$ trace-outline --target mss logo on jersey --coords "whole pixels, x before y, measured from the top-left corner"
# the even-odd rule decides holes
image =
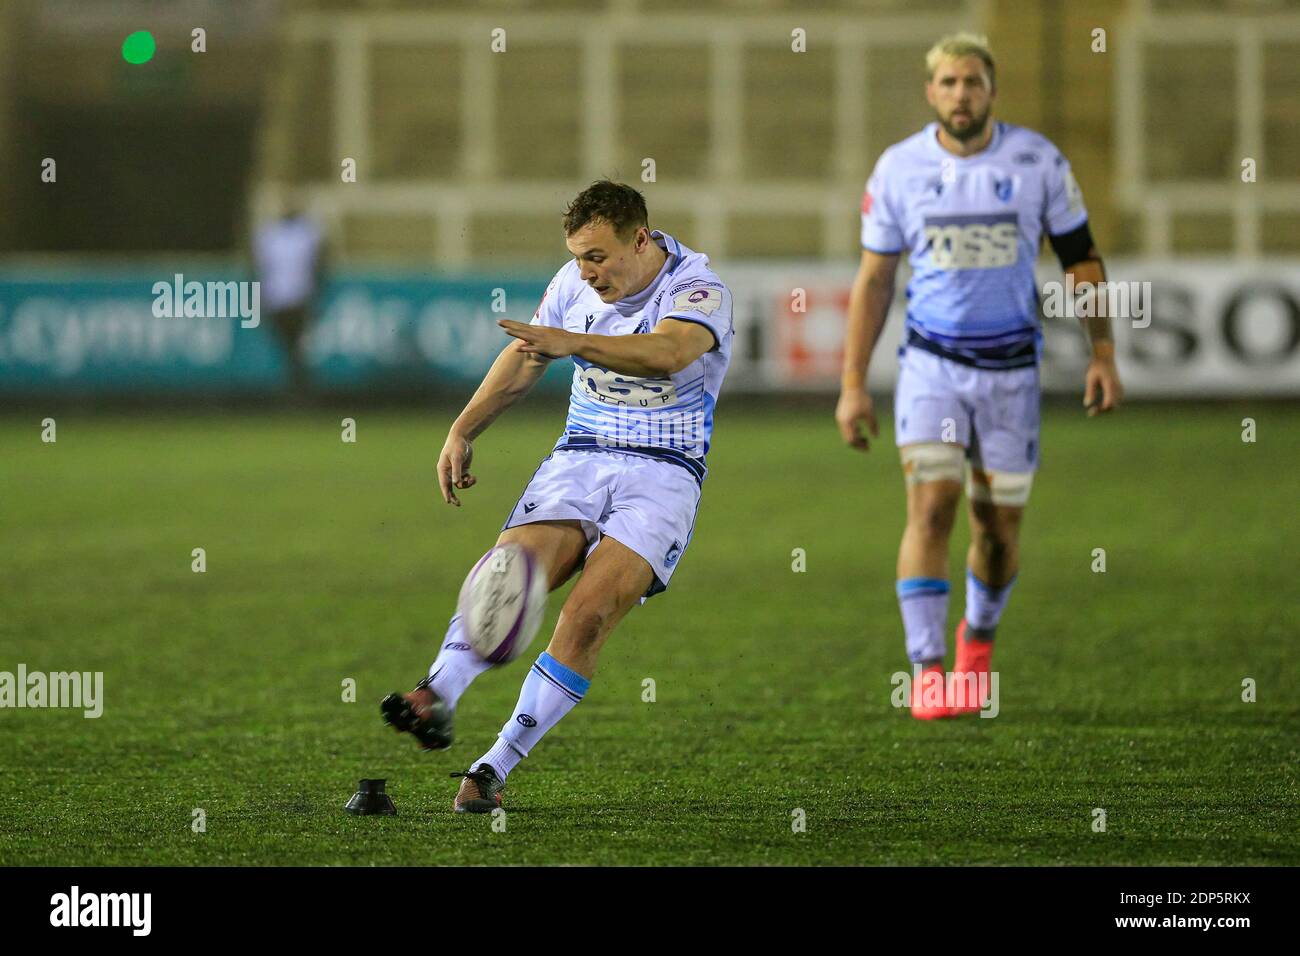
[[[1016,264],[1018,257],[1018,217],[1015,212],[982,215],[927,216],[923,224],[927,250],[933,267],[942,270],[1000,268]]]

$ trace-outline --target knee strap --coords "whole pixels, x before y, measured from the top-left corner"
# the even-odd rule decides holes
[[[1034,476],[1033,472],[1017,473],[982,469],[971,467],[967,475],[966,489],[969,500],[991,503],[995,505],[1021,507],[1025,506],[1029,498]]]
[[[911,485],[934,481],[949,481],[962,482],[966,451],[963,446],[953,443],[928,442],[908,445],[901,448],[900,453],[906,482]]]

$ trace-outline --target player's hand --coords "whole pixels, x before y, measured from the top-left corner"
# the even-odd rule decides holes
[[[471,442],[453,431],[448,436],[439,457],[437,468],[439,484],[445,502],[459,507],[461,503],[454,489],[468,489],[476,483],[476,479],[468,470],[472,460],[473,451]]]
[[[844,441],[852,447],[865,451],[869,449],[869,443],[860,427],[865,424],[872,438],[879,436],[879,428],[874,411],[873,400],[865,390],[852,389],[843,391],[840,396],[835,413],[836,422]]]
[[[577,347],[577,335],[566,330],[503,319],[496,323],[510,335],[521,340],[523,344],[517,349],[521,352],[535,354],[548,359],[562,358],[572,355]]]
[[[1083,402],[1089,417],[1102,413],[1111,411],[1118,407],[1123,397],[1123,389],[1113,355],[1113,348],[1099,351],[1092,356],[1085,374],[1085,390]]]

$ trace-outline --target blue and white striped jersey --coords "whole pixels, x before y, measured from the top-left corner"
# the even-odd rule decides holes
[[[650,236],[669,256],[656,278],[638,294],[607,304],[581,279],[578,264],[571,259],[553,278],[531,323],[585,333],[611,335],[650,333],[661,319],[670,318],[699,323],[713,333],[714,347],[681,371],[667,377],[643,378],[604,369],[575,356],[568,419],[555,449],[599,449],[662,458],[680,464],[702,481],[718,395],[730,360],[733,335],[731,293],[710,268],[707,256],[690,250],[671,237],[655,229]]]
[[[1066,159],[1049,140],[1032,130],[997,121],[988,147],[965,159],[949,153],[937,141],[938,123],[932,122],[918,133],[890,147],[881,155],[869,180],[862,204],[862,246],[878,253],[908,253],[913,273],[908,285],[906,343],[972,366],[998,369],[1035,365],[1041,341],[1034,267],[1043,234],[1060,235],[1075,230],[1088,220],[1083,198]]]

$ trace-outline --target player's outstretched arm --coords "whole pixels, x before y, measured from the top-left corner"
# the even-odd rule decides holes
[[[582,334],[554,328],[503,320],[497,322],[507,333],[521,340],[520,351],[554,358],[576,355],[605,369],[639,377],[665,377],[689,366],[715,345],[713,333],[699,323],[666,317],[660,321],[650,333],[622,335]]]
[[[472,460],[472,442],[503,412],[529,391],[545,371],[548,361],[538,355],[525,353],[518,342],[511,342],[498,356],[469,402],[452,425],[438,460],[437,470],[439,485],[445,502],[460,507],[460,502],[454,490],[472,487],[477,478],[468,471]]]
[[[850,294],[840,396],[835,413],[836,421],[844,441],[852,447],[866,451],[870,444],[861,429],[864,424],[873,438],[880,434],[872,400],[867,390],[867,371],[875,347],[888,316],[894,293],[898,254],[886,255],[864,249],[859,270]]]

